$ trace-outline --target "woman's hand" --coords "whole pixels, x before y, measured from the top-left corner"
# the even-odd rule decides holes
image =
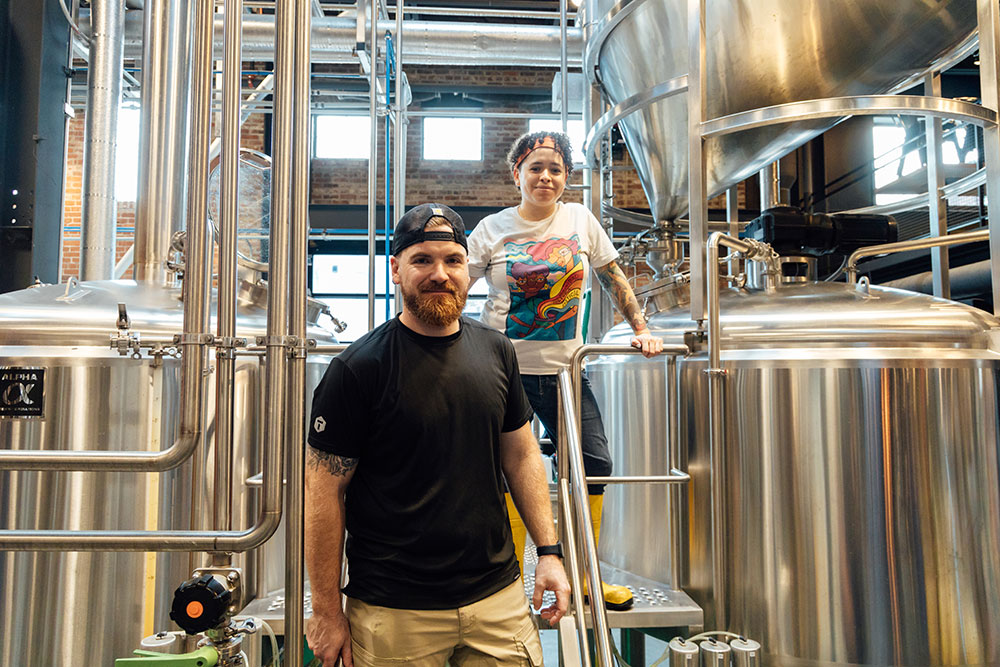
[[[649,358],[657,355],[661,353],[663,348],[663,343],[661,338],[652,335],[647,329],[633,336],[630,342],[631,346],[640,350],[645,357]]]

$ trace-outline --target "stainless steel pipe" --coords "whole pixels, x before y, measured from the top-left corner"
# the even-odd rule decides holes
[[[780,189],[780,165],[778,161],[773,161],[759,171],[760,203],[762,211],[780,206],[782,203]]]
[[[123,54],[123,32],[125,11],[123,0],[96,0],[93,4],[88,77],[87,107],[84,152],[81,240],[81,280],[112,280],[116,254],[117,206],[115,187],[115,175],[118,117],[121,98],[121,81]]]
[[[19,551],[153,551],[157,552],[178,551],[236,552],[249,550],[261,545],[274,534],[280,520],[281,510],[279,498],[278,506],[263,505],[257,522],[248,530],[237,532],[200,531],[132,531],[20,530],[0,531],[0,550]]]
[[[979,31],[980,79],[981,100],[984,106],[994,110],[1000,110],[1000,33],[1000,7],[991,0],[977,0],[977,19]],[[983,133],[987,191],[987,198],[991,201],[1000,201],[1000,155],[1000,128],[996,124],[984,127]],[[1000,315],[1000,216],[991,212],[989,219],[989,229],[993,232],[990,238],[991,280],[995,315]]]
[[[723,419],[724,382],[725,371],[721,366],[721,325],[720,321],[719,248],[723,246],[744,254],[747,261],[761,257],[772,264],[768,270],[769,281],[774,281],[773,260],[769,246],[750,240],[741,240],[716,231],[709,238],[706,255],[706,266],[709,369],[710,455],[712,494],[711,514],[712,528],[712,583],[715,625],[723,628],[726,624],[726,582],[724,546],[727,535],[725,521],[726,493],[725,486],[725,459],[722,451],[725,443],[725,425]]]
[[[725,511],[724,457],[722,450],[725,436],[722,405],[724,389],[723,385],[724,371],[721,367],[719,285],[719,246],[723,245],[740,252],[749,252],[749,244],[716,232],[709,239],[707,251],[706,267],[709,369],[710,452],[712,551],[712,597],[714,608],[715,627],[726,628],[725,590],[726,582],[724,547],[726,538]]]
[[[208,188],[210,167],[212,83],[212,30],[214,19],[214,0],[197,0],[194,21],[192,65],[192,110],[190,144],[190,167],[188,175],[187,245],[185,273],[183,284],[184,312],[184,336],[188,338],[209,330],[213,255],[207,217],[209,206]],[[206,346],[194,347],[189,343],[182,345],[182,364],[194,363],[188,359],[197,354],[199,365],[189,372],[197,379],[197,395],[192,397],[181,394],[182,429],[186,410],[197,410],[198,417],[197,425],[199,437],[204,432],[202,399]],[[192,498],[190,527],[195,530],[209,529],[205,493],[192,492]],[[205,479],[205,459],[201,455],[192,457],[191,479]],[[188,373],[182,365],[182,382]]]
[[[264,489],[260,512],[254,525],[243,531],[111,531],[31,530],[0,531],[0,550],[61,551],[198,551],[221,552],[243,551],[260,545],[276,531],[281,515],[281,456],[283,414],[276,414],[284,407],[279,404],[265,414],[266,441],[263,458]],[[202,332],[208,327],[208,305],[210,266],[206,225],[196,224],[192,229],[191,253],[188,259],[188,278],[184,283],[185,310],[184,331],[179,341],[183,351],[181,387],[181,435],[170,449],[150,455],[144,452],[94,452],[61,457],[48,469],[70,469],[84,462],[86,470],[136,470],[137,461],[177,464],[197,446],[203,429],[202,394],[205,346],[209,338]],[[194,154],[199,156],[189,176],[193,180],[192,199],[188,204],[195,220],[200,220],[207,208],[207,158],[209,141],[207,115],[199,114],[191,139]],[[271,396],[284,391],[283,376],[275,384],[273,374],[284,372],[284,336],[268,336],[268,352],[277,362],[269,364],[268,389]],[[201,44],[197,50],[197,62],[204,64],[210,55],[212,0],[200,0],[198,27],[209,29],[195,31]],[[194,92],[201,109],[207,109],[210,95],[209,67],[204,67],[204,76],[197,77]],[[287,327],[284,305],[268,312],[268,333],[282,333]],[[286,268],[278,252],[270,274],[281,276]],[[285,230],[277,223],[271,230],[280,237]],[[5,465],[35,470],[34,465]],[[51,459],[38,456],[41,452],[30,453],[33,459]],[[9,463],[19,457],[3,457]],[[281,304],[287,304],[286,295],[282,294]]]
[[[581,446],[578,429],[568,426],[577,423],[578,417],[574,402],[566,400],[562,401],[562,413],[565,418],[564,428],[560,430],[559,437],[566,446],[560,450],[563,458],[569,458],[569,476],[574,501],[573,505],[575,524],[580,527],[581,547],[592,603],[590,605],[597,663],[602,667],[611,667],[615,664],[609,643],[609,628],[606,609],[600,601],[603,590],[595,538],[589,527],[591,523]],[[573,384],[569,369],[562,369],[558,375],[559,391],[562,396],[573,396]],[[578,621],[583,625],[583,616]]]
[[[183,332],[179,342],[182,350],[179,435],[169,448],[159,452],[137,451],[0,451],[0,469],[152,472],[172,469],[186,461],[197,448],[203,432],[202,385],[206,351],[208,322],[211,258],[207,243],[207,228],[203,225],[189,230],[189,254],[186,279],[183,286],[183,296],[185,304]],[[207,159],[203,165],[196,161],[184,176],[191,184],[191,198],[188,204],[189,216],[199,215],[195,220],[201,219],[207,209]],[[208,135],[207,120],[196,118],[191,138],[192,147],[199,146]],[[207,83],[198,79],[193,92],[197,101],[210,96],[210,78]],[[155,33],[158,37],[170,37],[172,32],[161,25]],[[202,40],[211,38],[211,23],[199,35]],[[210,42],[200,44],[201,52],[210,52]],[[172,44],[160,49],[170,53]],[[150,85],[159,78],[150,75]],[[162,113],[158,106],[152,113]],[[210,64],[204,71],[210,72]]]
[[[667,361],[665,384],[665,391],[667,403],[667,436],[668,460],[680,465],[681,460],[680,428],[679,423],[681,412],[679,397],[681,393],[677,356],[671,356]],[[670,561],[671,581],[675,587],[679,587],[682,580],[682,547],[681,536],[682,524],[680,516],[686,489],[674,485],[670,490],[670,499],[672,510],[669,514],[670,546]]]
[[[140,128],[139,188],[136,205],[135,264],[135,280],[167,285],[169,273],[167,264],[173,232],[185,227],[186,189],[188,166],[187,146],[189,110],[191,13],[189,0],[149,0],[145,6],[144,50],[142,54],[143,84],[141,94],[142,114]]]
[[[569,104],[568,95],[568,42],[567,33],[568,29],[567,20],[567,0],[560,0],[559,7],[560,45],[560,96],[561,102],[560,107],[561,133],[568,133],[568,108]]]
[[[928,190],[929,235],[933,237],[948,236],[947,202],[942,195],[941,190],[945,184],[942,150],[942,120],[929,115],[925,120],[927,186]],[[949,277],[949,255],[947,247],[939,246],[931,250],[931,258],[934,289],[934,296],[942,298],[951,298]],[[941,79],[940,72],[931,72],[926,75],[924,81],[924,95],[942,97]]]
[[[583,580],[580,570],[581,555],[572,521],[566,520],[562,525],[566,550],[570,557],[566,560],[569,570],[568,574],[574,591],[583,591]],[[573,594],[571,600],[574,615],[578,620],[576,625],[582,667],[590,667],[590,652],[586,629],[583,595]],[[570,498],[569,480],[563,477],[559,482],[559,509],[563,516],[569,517],[573,514]]]
[[[272,224],[270,228],[267,317],[265,394],[271,401],[270,409],[265,411],[264,428],[266,440],[282,442],[286,434],[288,381],[287,347],[289,326],[290,260],[289,242],[293,211],[292,205],[293,177],[295,154],[293,140],[295,117],[295,43],[294,39],[295,13],[295,0],[281,0],[276,6],[277,38],[275,49],[274,113],[272,119],[272,178],[271,182]],[[284,467],[283,451],[279,446],[269,451],[278,461],[264,460],[264,498],[277,496],[279,505],[283,491]]]
[[[377,141],[378,133],[377,99],[378,55],[377,25],[379,0],[369,0],[370,15],[368,28],[369,98],[370,138],[369,146],[367,195],[368,219],[368,328],[370,332],[375,326],[375,272],[377,165],[378,145]],[[388,239],[386,239],[386,255],[389,253]],[[358,21],[363,23],[364,17],[359,15]]]
[[[581,410],[581,384],[578,380],[583,370],[583,360],[590,356],[601,355],[628,355],[641,354],[641,350],[628,345],[589,344],[578,347],[570,361],[570,370],[573,381],[573,391],[571,395],[574,403],[575,411],[578,416],[575,426],[578,434],[581,428],[579,417]],[[686,345],[680,344],[663,344],[662,354],[665,358],[689,354],[691,350]],[[677,459],[671,459],[670,469],[674,471],[677,467]]]
[[[407,48],[404,64],[420,64],[485,66],[494,65],[555,68],[560,66],[560,30],[558,26],[547,26],[436,21],[405,21],[404,37],[411,46]],[[353,51],[356,44],[356,18],[318,17],[313,20],[311,53],[314,62],[358,63]],[[244,20],[243,40],[245,57],[249,60],[270,61],[275,59],[276,20],[272,15],[247,15]],[[141,23],[143,13],[151,11],[148,5],[144,12],[128,12],[125,24],[125,57],[140,58],[143,41]],[[570,27],[567,31],[569,66],[577,69],[582,63],[582,29]],[[375,33],[383,35],[394,30],[395,20],[378,20]],[[216,22],[215,52],[222,53],[222,20]]]
[[[404,212],[405,208],[406,124],[408,123],[405,99],[403,61],[403,0],[396,0],[395,31],[393,35],[394,40],[393,44],[395,52],[395,90],[393,166],[394,187],[393,192],[393,210],[397,220]],[[396,220],[392,220],[393,227]]]
[[[933,237],[865,247],[854,251],[848,259],[846,270],[848,283],[856,283],[858,278],[857,273],[857,262],[863,258],[886,254],[976,242],[989,241],[991,232],[987,229],[976,231],[956,234],[940,237]]]
[[[700,322],[706,318],[705,292],[707,283],[703,249],[708,237],[708,181],[703,122],[708,119],[707,103],[706,56],[706,0],[687,0],[688,71],[686,76],[687,92],[687,126],[689,217],[690,314],[692,320]]]
[[[298,0],[294,4],[294,97],[292,139],[292,181],[289,301],[289,334],[295,342],[295,351],[289,362],[287,401],[287,450],[285,538],[285,638],[295,650],[286,650],[285,662],[288,667],[302,667],[302,653],[298,648],[304,635],[304,481],[306,425],[306,321],[307,263],[310,145],[310,85],[311,81],[310,38],[311,8],[308,1]]]
[[[650,483],[682,484],[690,481],[690,475],[680,470],[673,469],[669,475],[624,476],[588,476],[586,480],[588,484],[627,484]]]
[[[214,527],[217,531],[230,529],[232,509],[232,462],[234,425],[236,304],[237,284],[237,236],[239,220],[240,104],[241,96],[241,34],[243,7],[242,0],[225,0],[224,10],[225,42],[225,57],[223,62],[221,179],[219,241],[220,265],[218,279],[217,309],[216,390],[215,465],[214,482],[215,488]]]

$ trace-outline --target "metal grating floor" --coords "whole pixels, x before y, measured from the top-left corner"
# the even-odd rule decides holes
[[[635,596],[635,606],[626,612],[608,611],[609,627],[616,628],[676,627],[701,625],[703,621],[702,609],[683,591],[674,590],[666,585],[602,563],[602,573],[606,582],[626,586]],[[276,633],[281,634],[284,629],[285,600],[282,590],[271,596],[252,601],[239,616],[244,617],[252,616],[261,618],[269,623]],[[526,595],[529,599],[534,589],[534,571],[537,561],[532,549],[528,548],[526,554],[524,585]],[[304,611],[306,619],[311,616],[311,593],[307,581],[304,598]],[[554,602],[554,594],[546,592],[543,598],[543,607]],[[547,624],[539,617],[540,627],[547,628]],[[585,622],[590,626],[589,610]]]

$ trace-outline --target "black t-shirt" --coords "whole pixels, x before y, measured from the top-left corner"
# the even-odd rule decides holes
[[[314,395],[308,444],[320,450],[360,460],[345,495],[349,580],[344,593],[371,604],[407,609],[442,609],[459,607],[484,598],[514,581],[519,576],[504,504],[499,434],[519,429],[533,414],[522,387],[513,347],[503,334],[463,317],[459,333],[445,337],[425,337],[394,319],[365,335],[332,361]]]

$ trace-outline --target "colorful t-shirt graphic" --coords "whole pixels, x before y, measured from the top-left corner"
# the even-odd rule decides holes
[[[583,264],[579,255],[580,244],[578,235],[574,234],[568,238],[550,238],[546,240],[520,243],[506,242],[507,278],[511,301],[506,320],[506,335],[513,339],[550,340],[570,340],[575,337],[584,279]]]

